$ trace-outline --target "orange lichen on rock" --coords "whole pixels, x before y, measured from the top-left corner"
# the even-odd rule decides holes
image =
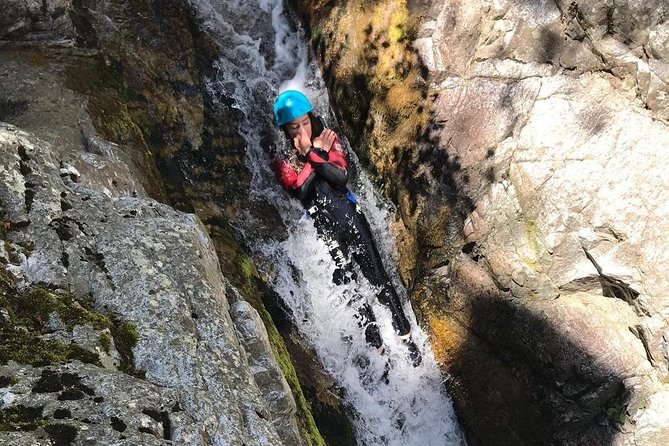
[[[462,335],[457,329],[458,325],[450,322],[443,317],[433,316],[429,316],[427,320],[431,335],[431,341],[433,352],[438,363],[443,366],[448,363],[450,358],[453,358],[464,341]]]

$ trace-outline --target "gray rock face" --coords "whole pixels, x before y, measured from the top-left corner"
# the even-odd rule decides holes
[[[295,421],[296,405],[289,386],[282,374],[276,359],[272,353],[268,336],[261,319],[256,310],[248,303],[244,301],[238,301],[231,305],[231,314],[243,346],[248,355],[248,360],[255,380],[262,392],[274,419],[273,425],[286,444],[298,446],[304,444],[300,437],[297,425]]]
[[[54,444],[49,440],[57,438],[59,431],[75,441],[71,444],[144,444],[151,445],[174,444],[202,444],[194,440],[201,434],[195,421],[188,413],[180,408],[178,393],[173,389],[163,388],[131,376],[76,361],[66,365],[39,369],[14,363],[0,367],[2,375],[20,377],[20,381],[7,389],[14,396],[13,407],[30,408],[33,412],[34,421],[37,427],[28,433],[0,432],[0,443],[5,444]]]
[[[469,422],[480,427],[472,442],[490,442],[495,428],[481,434],[487,422],[510,435],[512,444],[528,443],[530,438],[550,437],[566,444],[662,444],[669,433],[666,399],[668,373],[669,285],[662,267],[667,263],[669,225],[664,193],[669,187],[663,148],[669,143],[667,17],[669,5],[663,1],[567,2],[485,1],[472,5],[449,0],[420,6],[430,19],[423,20],[416,44],[439,94],[434,103],[434,120],[443,124],[432,136],[451,166],[455,183],[472,205],[463,219],[462,236],[466,254],[456,258],[446,279],[435,275],[424,280],[455,326],[460,322],[474,340],[460,359],[448,359],[468,387],[479,389],[468,397],[480,400],[464,411]],[[532,410],[513,412],[522,406],[548,407],[563,418],[548,420]],[[433,184],[440,183],[437,164],[430,166]],[[604,418],[613,423],[613,432],[600,431]],[[549,426],[543,433],[529,426],[541,422]],[[501,389],[506,401],[498,401],[494,388]],[[438,295],[446,287],[448,297]],[[473,367],[491,368],[486,373]]]
[[[119,422],[127,427],[126,444],[141,439],[142,444],[160,444],[167,438],[178,444],[255,445],[283,444],[272,424],[273,416],[254,379],[253,361],[268,362],[271,355],[262,324],[252,318],[243,323],[245,340],[260,357],[243,349],[230,316],[224,282],[215,252],[204,228],[193,215],[181,213],[149,199],[128,197],[115,198],[75,181],[73,170],[59,167],[58,153],[49,145],[13,127],[2,124],[0,128],[0,201],[5,220],[9,226],[9,270],[23,287],[38,284],[67,290],[76,296],[89,296],[98,310],[115,314],[136,326],[140,339],[133,350],[135,374],[145,376],[145,381],[113,370],[113,352],[107,369],[76,363],[39,370],[17,371],[17,365],[9,364],[0,373],[28,377],[8,389],[15,397],[12,404],[43,408],[42,416],[49,419],[57,398],[52,392],[36,396],[27,390],[40,373],[75,373],[95,396],[103,397],[105,402],[91,408],[86,416],[84,407],[70,408],[73,419],[63,423],[77,428],[76,444],[91,444],[87,438],[120,438]],[[275,378],[279,384],[269,401],[281,400],[289,407],[290,392],[274,367],[272,376],[264,379],[265,385],[272,386]],[[89,349],[91,336],[76,327],[72,334],[61,334]],[[57,332],[63,325],[54,319],[49,325]],[[26,434],[31,438],[40,438],[41,432]]]
[[[2,165],[0,186],[1,208],[12,242],[0,245],[0,260],[21,286],[28,290],[35,285],[69,291],[80,298],[93,300],[98,310],[114,313],[136,325],[139,336],[131,371],[155,384],[177,389],[182,410],[196,427],[179,437],[181,429],[174,429],[173,440],[191,444],[294,444],[294,410],[272,415],[247,363],[255,360],[241,347],[227,310],[226,295],[212,243],[199,220],[145,198],[149,196],[183,209],[194,210],[210,226],[222,221],[220,208],[195,202],[192,197],[201,193],[208,199],[239,199],[227,186],[244,169],[233,115],[223,107],[215,113],[202,92],[202,84],[220,53],[210,24],[209,4],[184,0],[161,2],[7,0],[0,5],[0,120],[20,128],[1,127]],[[96,354],[106,369],[125,368],[123,356],[111,345],[107,352],[99,339],[110,334],[87,326],[68,327],[52,312],[44,339],[77,345]],[[204,152],[217,159],[217,169],[209,161],[198,173],[211,181],[205,185],[180,172],[180,166],[193,164],[187,156],[200,158]],[[275,383],[266,378],[272,405],[276,399],[289,408],[292,394],[278,395],[286,380]],[[239,160],[230,166],[230,156],[219,156],[221,152],[234,152]],[[10,434],[13,442],[21,436],[39,442],[33,434]],[[267,362],[272,352],[255,349]],[[235,257],[221,259],[225,265],[236,264]],[[196,190],[189,197],[183,185]],[[167,173],[161,179],[157,165]],[[278,437],[274,425],[283,427]]]

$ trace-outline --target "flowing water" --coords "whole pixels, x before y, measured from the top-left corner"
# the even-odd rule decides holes
[[[371,224],[390,275],[404,302],[407,315],[413,326],[413,337],[423,354],[423,363],[414,369],[407,356],[407,348],[394,336],[389,310],[375,301],[373,288],[361,278],[356,284],[334,285],[331,280],[335,266],[324,243],[318,239],[315,229],[299,203],[282,191],[270,169],[269,153],[284,145],[282,135],[272,122],[272,102],[279,92],[289,88],[300,89],[310,97],[318,114],[325,118],[326,123],[336,127],[323,82],[306,46],[304,34],[283,8],[281,0],[211,1],[201,3],[207,26],[218,31],[226,49],[217,66],[218,74],[207,86],[215,96],[239,112],[239,130],[244,139],[247,166],[253,174],[251,196],[268,201],[277,209],[288,230],[288,237],[282,241],[254,239],[252,228],[242,226],[237,229],[256,253],[270,259],[277,275],[272,286],[291,310],[296,326],[316,351],[325,369],[336,381],[353,412],[352,416],[359,445],[445,445],[464,444],[449,398],[444,389],[443,378],[431,354],[426,336],[419,328],[398,277],[395,265],[395,247],[388,231],[388,222],[393,220],[393,209],[379,195],[359,167],[350,184]],[[378,319],[386,350],[383,356],[365,343],[363,334],[355,321],[354,311],[346,302],[351,293],[359,293],[368,298]],[[355,155],[349,151],[351,164],[357,166]],[[344,135],[340,135],[344,145],[349,146]]]

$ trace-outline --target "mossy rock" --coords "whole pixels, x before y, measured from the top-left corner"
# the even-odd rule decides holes
[[[71,360],[76,360],[101,366],[100,359],[98,355],[75,344],[65,344],[54,340],[42,339],[33,333],[27,332],[20,329],[0,328],[0,364],[5,364],[11,360],[19,363],[31,365],[35,367],[65,363]]]
[[[21,380],[19,378],[14,376],[10,376],[0,375],[0,388],[4,388],[13,386],[13,385],[18,383]]]
[[[0,410],[0,431],[32,431],[46,424],[46,420],[42,415],[43,411],[43,407],[32,407],[20,405],[15,405]]]
[[[52,314],[56,314],[69,331],[78,325],[88,325],[97,330],[108,330],[112,334],[103,333],[100,338],[101,346],[107,351],[111,350],[112,338],[121,358],[120,370],[128,373],[139,374],[134,370],[132,350],[138,341],[139,335],[134,324],[123,321],[113,315],[96,312],[89,302],[79,299],[68,293],[51,291],[41,287],[32,287],[25,291],[18,291],[4,267],[0,266],[0,288],[2,292],[0,299],[0,307],[4,315],[0,320],[0,364],[5,364],[11,360],[19,363],[32,365],[36,367],[64,363],[74,360],[102,366],[98,354],[73,343],[67,344],[51,339],[43,339],[41,336]]]
[[[261,280],[251,258],[244,252],[237,242],[231,230],[224,221],[218,221],[208,227],[221,263],[221,269],[225,272],[226,276],[241,295],[259,314],[267,331],[273,353],[279,364],[280,368],[290,387],[297,406],[297,412],[296,417],[301,435],[310,446],[317,446],[326,445],[319,432],[308,404],[301,387],[289,353],[285,343],[263,301],[263,292],[259,289],[258,284]]]

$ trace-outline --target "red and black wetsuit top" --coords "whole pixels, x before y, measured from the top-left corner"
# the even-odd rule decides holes
[[[342,199],[346,199],[347,189],[347,160],[337,137],[329,152],[322,149],[312,147],[302,159],[306,162],[298,174],[287,160],[274,159],[273,166],[277,178],[284,188],[301,201],[305,208],[327,204]]]

